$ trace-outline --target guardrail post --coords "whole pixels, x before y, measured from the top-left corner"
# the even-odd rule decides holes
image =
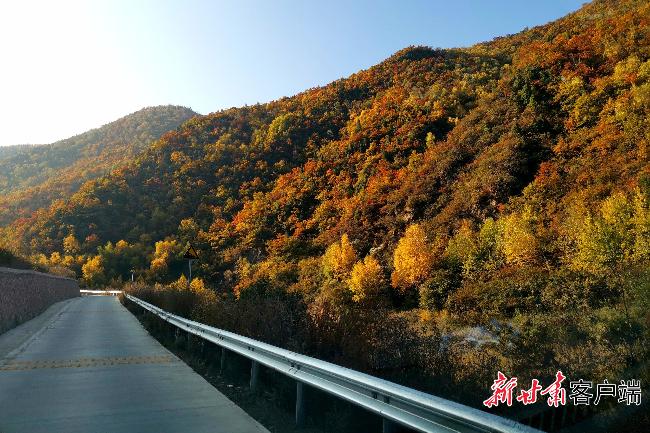
[[[220,369],[221,374],[223,374],[225,370],[226,352],[226,348],[222,346],[221,350]]]
[[[305,408],[304,385],[302,382],[298,381],[296,383],[296,395],[295,418],[296,426],[300,427],[304,425],[305,421]]]
[[[175,344],[177,348],[178,348],[182,347],[183,343],[182,339],[183,340],[180,329],[179,328],[175,328],[174,332],[175,340]]]
[[[382,429],[382,433],[396,433],[397,431],[397,425],[392,421],[388,419],[384,418],[383,417]]]
[[[250,388],[252,391],[256,391],[258,386],[259,367],[259,363],[255,360],[251,361],[251,371],[250,384]]]

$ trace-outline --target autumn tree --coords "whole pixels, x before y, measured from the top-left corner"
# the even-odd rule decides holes
[[[155,249],[150,265],[150,269],[155,278],[169,279],[170,267],[174,266],[176,269],[181,260],[182,248],[180,244],[175,239],[169,239],[156,242]]]
[[[459,229],[455,232],[453,237],[449,241],[445,249],[445,257],[452,267],[459,270],[465,277],[470,276],[476,271],[479,264],[478,251],[479,248],[477,236],[473,230],[469,222],[463,221]]]
[[[575,247],[570,253],[569,262],[574,269],[600,275],[615,269],[626,261],[641,260],[648,257],[648,246],[650,241],[649,218],[650,213],[644,196],[637,190],[633,199],[621,192],[613,194],[603,201],[597,215],[587,214],[582,223],[573,229],[572,234]]]
[[[404,236],[400,239],[394,252],[393,261],[394,270],[391,276],[391,282],[393,286],[403,292],[405,292],[425,280],[431,270],[433,259],[433,254],[431,246],[424,230],[420,224],[412,224],[406,230]]]
[[[80,244],[72,231],[68,236],[64,238],[63,243],[63,249],[65,253],[70,255],[74,255],[78,253],[80,249]]]
[[[377,301],[382,291],[386,285],[383,269],[378,260],[368,254],[363,260],[355,263],[351,271],[350,276],[347,282],[349,289],[353,293],[352,300],[357,303],[366,302],[372,303]]]
[[[343,234],[340,241],[333,244],[328,247],[322,259],[322,268],[325,275],[331,278],[336,278],[343,281],[349,274],[353,266],[357,260],[357,256],[353,246],[350,242],[347,234]]]
[[[102,263],[101,256],[97,255],[90,258],[82,267],[82,274],[85,281],[91,287],[100,285],[105,283],[104,268]]]
[[[105,270],[105,275],[108,280],[114,281],[119,284],[119,282],[129,280],[132,270],[141,269],[146,267],[146,261],[141,247],[131,244],[124,240],[121,240],[116,243],[108,242],[104,246],[97,248],[97,253],[101,257]]]
[[[187,242],[191,242],[196,239],[199,232],[199,226],[192,218],[182,219],[178,228],[178,233],[181,241]]]
[[[528,209],[522,213],[513,212],[502,219],[503,229],[502,251],[506,262],[510,264],[519,265],[523,265],[532,263],[537,259],[539,250],[539,244],[534,232],[534,223],[530,211]]]

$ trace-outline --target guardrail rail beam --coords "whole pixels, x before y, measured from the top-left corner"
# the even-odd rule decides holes
[[[541,431],[509,419],[501,417],[382,379],[370,375],[297,353],[175,315],[126,293],[126,298],[181,330],[222,347],[221,368],[223,372],[227,349],[251,360],[251,390],[257,387],[259,366],[264,366],[288,376],[296,380],[296,423],[304,422],[304,386],[308,385],[349,402],[378,415],[384,419],[384,430],[393,424],[406,427],[420,432],[444,432],[539,433]]]

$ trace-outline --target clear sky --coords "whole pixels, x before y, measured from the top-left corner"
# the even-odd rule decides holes
[[[0,2],[0,145],[31,143],[50,143],[102,125],[146,106],[172,104],[188,106],[203,114],[234,106],[264,102],[327,83],[378,63],[396,51],[410,45],[441,47],[466,46],[553,20],[579,8],[583,0],[421,0],[329,0],[320,2],[305,0],[241,0],[235,1],[165,0],[47,1],[18,0]]]

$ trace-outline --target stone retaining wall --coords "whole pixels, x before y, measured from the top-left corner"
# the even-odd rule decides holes
[[[79,296],[79,287],[76,280],[38,272],[34,271],[13,269],[0,267],[0,334],[38,315],[54,303],[73,297]]]

